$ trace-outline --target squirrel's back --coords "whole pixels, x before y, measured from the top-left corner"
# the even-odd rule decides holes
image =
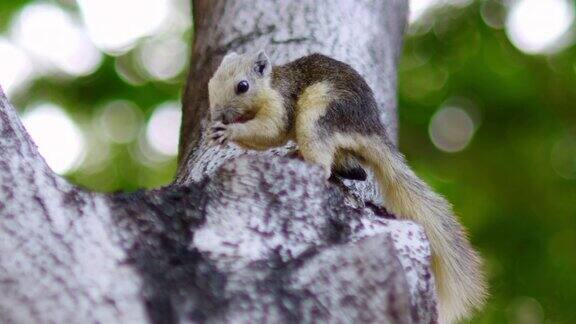
[[[273,67],[271,78],[272,87],[280,93],[284,99],[285,106],[289,114],[293,116],[297,101],[306,89],[315,84],[322,82],[330,85],[332,101],[327,108],[325,116],[319,122],[329,128],[336,126],[343,132],[355,132],[385,135],[384,127],[379,118],[379,113],[375,98],[372,90],[364,78],[353,68],[345,63],[321,54],[315,53],[295,60],[286,64]]]

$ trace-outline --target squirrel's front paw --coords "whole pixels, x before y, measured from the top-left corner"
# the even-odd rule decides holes
[[[209,133],[208,137],[211,144],[221,145],[225,145],[230,140],[232,135],[232,131],[229,126],[220,122],[218,122],[210,126]]]

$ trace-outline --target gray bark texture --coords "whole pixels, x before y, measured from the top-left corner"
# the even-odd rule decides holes
[[[421,228],[412,222],[398,220],[378,206],[377,191],[372,182],[325,182],[320,168],[290,156],[294,145],[265,152],[246,152],[235,147],[217,148],[207,146],[202,137],[208,105],[206,83],[227,50],[242,52],[265,47],[275,62],[282,63],[312,52],[320,52],[352,64],[373,87],[391,136],[396,137],[396,67],[408,8],[405,0],[277,1],[205,0],[194,2],[195,34],[190,72],[183,102],[183,121],[178,173],[174,183],[159,189],[131,193],[103,194],[84,191],[54,174],[43,160],[4,94],[0,90],[0,323],[190,323],[219,322],[244,323],[324,322],[433,323],[437,321],[436,298],[430,267],[430,248]]]

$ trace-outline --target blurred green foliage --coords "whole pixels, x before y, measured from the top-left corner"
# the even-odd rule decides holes
[[[417,172],[449,199],[468,228],[473,242],[486,258],[492,295],[486,308],[475,317],[473,323],[576,323],[576,193],[576,48],[572,46],[557,54],[549,56],[530,56],[522,53],[510,43],[504,30],[489,27],[480,15],[482,2],[475,2],[466,7],[436,12],[425,26],[414,26],[406,38],[404,52],[401,60],[399,80],[400,146]],[[118,75],[115,65],[118,60],[131,60],[130,52],[118,58],[107,56],[98,70],[90,76],[74,79],[39,78],[28,90],[13,96],[12,101],[19,108],[39,100],[59,103],[80,123],[88,123],[102,105],[113,100],[122,99],[134,102],[148,119],[155,106],[168,100],[179,100],[184,80],[183,74],[170,82],[146,81],[139,85],[131,85]],[[91,189],[103,191],[132,190],[141,187],[155,187],[170,182],[175,170],[175,159],[153,165],[140,163],[131,152],[135,143],[111,145],[111,155],[102,168],[89,172],[81,168],[66,176],[73,181]],[[463,104],[477,125],[470,143],[464,150],[454,153],[443,152],[434,145],[429,136],[429,122],[441,106],[455,102]],[[11,16],[27,1],[3,1],[0,7],[0,32],[6,28]],[[60,1],[74,11],[72,1]]]
[[[29,84],[27,88],[9,97],[11,101],[22,113],[26,113],[26,108],[39,102],[47,102],[54,103],[61,107],[81,126],[89,144],[91,139],[100,136],[92,125],[97,125],[99,114],[105,105],[116,100],[125,100],[134,104],[140,109],[145,120],[148,120],[158,105],[172,100],[179,103],[187,68],[176,77],[167,81],[154,80],[146,75],[136,51],[143,42],[138,42],[135,49],[118,56],[104,55],[103,61],[95,73],[82,77],[77,77],[62,75],[52,75],[37,78]],[[106,192],[117,191],[132,191],[143,187],[148,188],[157,187],[168,183],[172,180],[176,167],[176,156],[160,161],[141,161],[136,153],[139,141],[124,144],[106,143],[106,157],[102,165],[88,169],[82,165],[65,176],[72,181],[89,189]],[[10,34],[10,24],[25,5],[36,3],[48,3],[60,6],[79,20],[80,15],[79,10],[74,1],[65,0],[55,1],[4,0],[0,5],[0,36]],[[191,30],[177,36],[189,42]],[[87,151],[93,150],[92,155],[104,154],[88,146]],[[120,75],[119,70],[124,71],[124,75]]]
[[[486,309],[475,318],[475,323],[571,323],[576,321],[576,179],[564,176],[554,168],[554,151],[565,150],[570,157],[567,162],[573,171],[576,167],[575,141],[576,133],[576,48],[571,47],[553,56],[527,56],[511,45],[504,30],[487,27],[480,14],[480,2],[466,8],[437,14],[431,28],[406,38],[400,71],[400,146],[418,173],[449,198],[469,230],[473,242],[486,258],[492,296]],[[458,153],[444,153],[435,148],[428,135],[428,122],[440,106],[454,98],[464,98],[473,103],[479,124],[470,145]]]

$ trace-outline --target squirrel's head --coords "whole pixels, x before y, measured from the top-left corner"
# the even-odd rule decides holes
[[[263,91],[268,91],[270,88],[270,76],[272,68],[268,57],[264,51],[261,51],[256,54],[245,54],[239,55],[235,53],[229,53],[224,58],[208,84],[210,107],[210,112],[212,121],[220,121],[226,124],[237,122],[242,122],[253,118],[257,111],[257,102]]]

